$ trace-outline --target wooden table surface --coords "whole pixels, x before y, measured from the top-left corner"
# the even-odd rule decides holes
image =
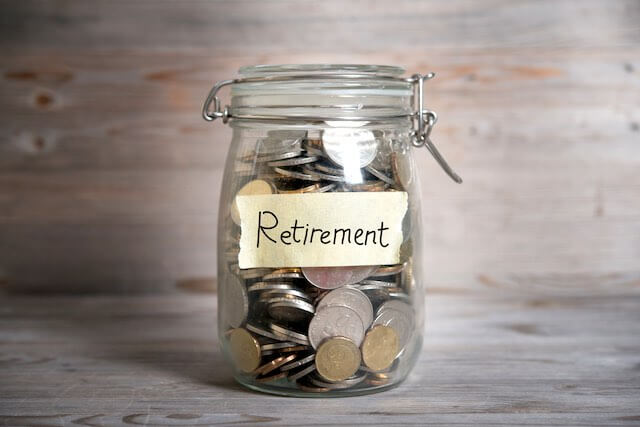
[[[218,350],[215,294],[207,293],[146,296],[103,296],[9,297],[0,300],[0,421],[8,425],[65,425],[141,424],[200,425],[220,424],[313,425],[398,425],[458,424],[513,425],[636,425],[640,423],[640,283],[610,278],[607,282],[593,283],[589,292],[555,292],[533,287],[516,291],[495,286],[466,291],[449,288],[432,289],[427,298],[426,337],[423,354],[409,379],[393,390],[369,396],[338,399],[283,398],[251,392],[235,384]]]

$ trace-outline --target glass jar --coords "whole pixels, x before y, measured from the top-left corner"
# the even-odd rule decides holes
[[[425,146],[455,181],[462,181],[448,166],[428,138],[437,116],[422,106],[423,83],[434,75],[402,77],[404,70],[398,67],[365,65],[283,65],[243,67],[239,78],[216,83],[202,108],[205,120],[222,119],[233,127],[233,137],[226,163],[220,202],[218,237],[218,327],[222,351],[234,369],[235,379],[251,389],[282,395],[299,396],[340,396],[364,394],[391,388],[403,381],[417,360],[422,342],[424,300],[421,237],[420,193],[411,148]],[[217,92],[226,85],[231,85],[231,105],[222,109]]]

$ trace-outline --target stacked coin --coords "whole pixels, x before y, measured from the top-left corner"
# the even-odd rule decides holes
[[[229,270],[220,287],[221,297],[220,320],[224,325],[226,346],[239,372],[257,382],[315,392],[382,386],[392,383],[404,349],[412,338],[416,325],[412,301],[414,287],[412,271],[410,221],[403,223],[405,238],[401,252],[401,263],[396,265],[340,267],[304,267],[239,269],[238,262],[240,233],[237,207],[234,201],[229,208],[223,258]],[[235,165],[237,176],[245,177],[236,190],[236,195],[278,194],[348,191],[405,191],[412,181],[412,169],[406,158],[395,146],[395,141],[382,133],[361,129],[332,129],[323,131],[277,130],[258,140],[253,150],[239,155]]]

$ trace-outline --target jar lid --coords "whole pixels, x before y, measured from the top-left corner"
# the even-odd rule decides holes
[[[351,73],[368,74],[393,77],[403,75],[406,69],[396,66],[360,64],[281,64],[277,65],[262,65],[244,66],[239,69],[239,74],[245,77],[255,77],[269,75],[279,75],[314,74],[347,74]]]
[[[320,64],[290,64],[288,65],[262,65],[243,67],[239,70],[240,78],[232,87],[231,108],[237,116],[254,117],[269,117],[273,115],[304,118],[345,119],[367,119],[408,117],[412,112],[413,86],[411,82],[400,77],[405,71],[400,67],[376,65]]]

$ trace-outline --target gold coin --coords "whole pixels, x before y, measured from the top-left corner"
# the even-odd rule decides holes
[[[342,381],[351,376],[360,368],[361,356],[360,351],[353,341],[344,337],[333,337],[322,342],[317,349],[315,361],[317,371],[326,380],[335,382]]]
[[[398,352],[398,338],[396,332],[390,327],[382,325],[377,325],[367,332],[362,345],[362,356],[364,364],[373,371],[381,371],[389,367],[393,362]]]
[[[238,369],[246,373],[252,372],[260,365],[261,355],[261,350],[258,342],[245,328],[235,328],[229,333],[230,349],[233,360]]]
[[[237,204],[237,196],[246,195],[251,195],[274,194],[275,190],[273,186],[270,182],[263,180],[258,179],[251,181],[246,184],[237,192],[232,205],[230,213],[232,219],[235,224],[240,225],[240,215]]]

